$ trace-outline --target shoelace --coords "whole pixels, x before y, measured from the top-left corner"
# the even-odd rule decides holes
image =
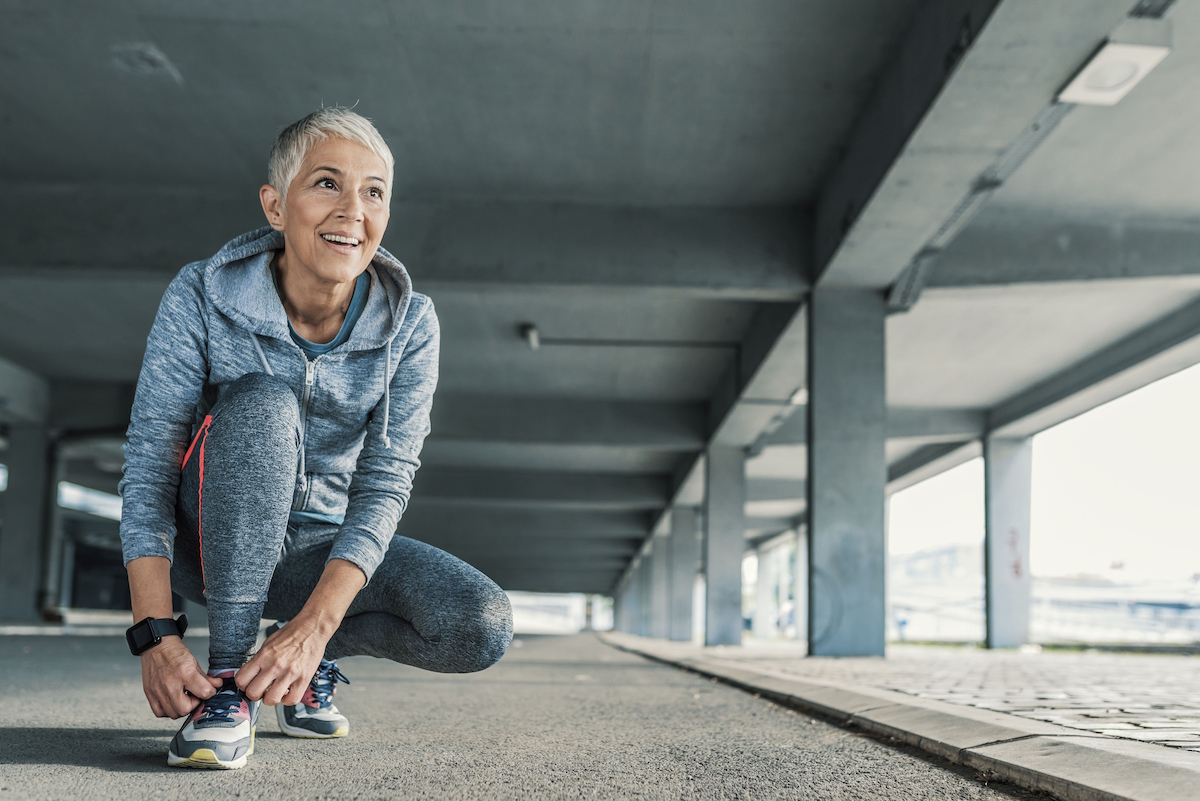
[[[328,708],[332,703],[332,698],[336,690],[336,682],[342,682],[350,685],[350,680],[338,669],[336,660],[322,660],[310,684],[314,698],[318,704],[318,708]]]
[[[217,694],[203,702],[204,710],[196,720],[197,723],[204,723],[233,722],[233,712],[240,708],[243,699],[232,679],[226,679],[224,684]]]

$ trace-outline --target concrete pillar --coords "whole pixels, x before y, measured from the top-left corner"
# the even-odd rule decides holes
[[[757,564],[757,577],[755,591],[755,608],[752,621],[752,630],[755,637],[762,638],[771,638],[775,633],[775,611],[774,596],[777,590],[772,580],[772,551],[760,547],[756,550]]]
[[[1,455],[8,468],[8,487],[0,498],[0,619],[30,620],[38,617],[38,581],[42,574],[41,555],[46,510],[49,504],[47,482],[49,438],[45,426],[30,424],[13,424],[8,429],[8,449]]]
[[[636,564],[630,571],[626,580],[623,594],[622,607],[622,631],[632,634],[639,633],[640,620],[639,615],[639,600],[638,593],[640,576]]]
[[[1028,642],[1032,584],[1029,568],[1032,462],[1032,438],[1007,439],[990,437],[985,440],[985,483],[986,525],[985,554],[986,643],[989,648],[1015,647]]]
[[[650,553],[645,553],[640,560],[638,570],[639,574],[638,601],[638,635],[647,637],[651,636],[651,608],[652,588],[651,584],[652,572],[651,561],[652,557]]]
[[[741,563],[745,548],[744,506],[745,502],[744,451],[738,446],[714,445],[709,449],[706,460],[705,522],[704,558],[706,585],[706,645],[723,645],[740,644],[742,635],[742,608]]]
[[[651,561],[651,636],[662,639],[667,639],[670,631],[670,565],[668,550],[670,537],[666,533],[654,536],[653,541]]]
[[[669,576],[670,610],[669,638],[674,641],[690,641],[692,637],[693,592],[700,561],[700,539],[698,510],[693,507],[675,507],[671,514],[671,530],[668,549],[670,564]]]
[[[809,581],[808,558],[808,539],[806,526],[797,526],[794,556],[795,561],[792,576],[793,587],[792,592],[794,607],[793,615],[795,628],[795,637],[798,641],[807,642],[808,638],[808,585]]]
[[[629,629],[627,615],[627,609],[626,598],[628,591],[628,583],[627,579],[619,584],[618,588],[613,597],[613,625],[615,630],[628,633]]]
[[[837,656],[883,655],[885,643],[885,584],[886,546],[884,514],[886,475],[885,440],[885,303],[883,294],[872,290],[818,289],[811,294],[808,309],[808,425],[809,619],[809,654]]]

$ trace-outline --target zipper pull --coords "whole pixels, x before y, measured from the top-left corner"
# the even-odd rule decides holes
[[[315,363],[310,361],[306,360],[306,374],[305,383],[306,387],[311,388],[314,382],[315,367]]]

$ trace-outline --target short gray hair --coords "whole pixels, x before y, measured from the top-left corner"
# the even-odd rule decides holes
[[[285,203],[288,187],[298,174],[305,156],[313,145],[328,138],[342,138],[365,146],[384,161],[387,169],[387,181],[389,191],[392,184],[394,168],[394,158],[388,146],[373,124],[366,118],[347,108],[336,106],[317,110],[280,131],[271,149],[268,166],[268,181],[279,193]]]

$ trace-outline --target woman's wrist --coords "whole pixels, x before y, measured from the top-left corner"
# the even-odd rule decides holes
[[[305,630],[328,641],[336,631],[341,624],[342,616],[333,614],[329,609],[312,608],[307,604],[296,617],[289,621],[288,625],[301,630]]]

